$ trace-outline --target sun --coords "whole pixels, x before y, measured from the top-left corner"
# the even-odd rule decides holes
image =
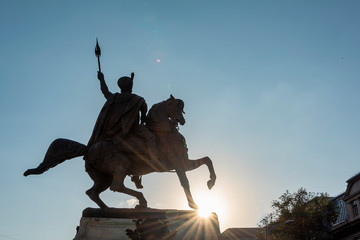
[[[213,211],[212,212],[211,208],[205,207],[206,208],[202,207],[198,209],[198,215],[201,217],[206,218],[210,216]]]
[[[210,193],[202,193],[202,194],[198,196],[194,199],[197,204],[199,208],[198,211],[198,215],[201,217],[206,218],[210,216],[212,212],[214,212],[219,216],[225,215],[224,214],[224,204],[219,197],[214,194]]]

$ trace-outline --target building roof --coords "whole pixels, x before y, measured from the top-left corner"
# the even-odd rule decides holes
[[[348,183],[350,183],[354,181],[358,178],[360,177],[360,172],[356,174],[346,181]]]
[[[226,230],[221,234],[222,240],[256,240],[257,238],[257,234],[263,229],[261,228],[230,228]]]
[[[359,182],[360,178],[360,173],[359,173],[347,180],[347,188],[345,194],[345,200],[348,200],[346,199],[351,198],[354,193],[351,194],[351,192],[355,192],[352,190],[353,188],[356,184],[356,182]],[[359,188],[359,186],[356,187]],[[355,194],[357,194],[356,192]]]

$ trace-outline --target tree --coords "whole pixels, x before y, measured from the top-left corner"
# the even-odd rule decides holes
[[[272,202],[273,211],[262,219],[258,226],[265,228],[259,239],[266,239],[266,234],[269,240],[305,240],[332,239],[328,233],[330,229],[330,221],[335,215],[335,208],[331,200],[326,193],[317,193],[309,192],[304,188],[300,188],[297,192],[293,193],[286,191],[279,199]]]

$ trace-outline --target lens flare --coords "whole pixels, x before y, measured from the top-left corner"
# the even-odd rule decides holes
[[[199,208],[198,210],[198,214],[200,217],[207,218],[211,215],[212,212],[215,212],[218,216],[221,215],[221,217],[224,213],[224,205],[219,197],[213,194],[209,193],[204,193],[199,196],[195,197],[194,199],[197,204]]]
[[[210,209],[204,208],[199,208],[198,210],[198,214],[200,217],[207,218],[210,216],[212,211]]]

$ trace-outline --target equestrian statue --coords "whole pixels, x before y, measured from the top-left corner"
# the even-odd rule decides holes
[[[194,209],[198,208],[191,195],[189,182],[185,173],[197,168],[204,164],[208,167],[210,174],[210,180],[206,183],[210,190],[215,184],[216,176],[211,159],[207,156],[193,161],[188,158],[186,140],[178,130],[178,124],[185,125],[184,112],[184,102],[180,99],[176,99],[171,94],[169,99],[153,105],[148,112],[145,100],[132,92],[134,72],[130,77],[126,76],[119,78],[118,85],[121,91],[120,93],[111,93],[108,89],[105,79],[100,67],[100,48],[97,41],[95,52],[98,58],[99,70],[97,76],[100,82],[101,91],[107,100],[101,110],[89,141],[87,145],[67,139],[56,139],[50,144],[43,161],[37,168],[25,170],[24,176],[40,174],[67,160],[82,156],[85,161],[85,167],[86,171],[94,182],[94,186],[85,192],[101,209],[107,208],[106,204],[100,199],[99,194],[107,189],[131,195],[139,200],[138,208],[147,208],[147,202],[142,193],[131,189],[124,185],[124,179],[129,175],[137,188],[142,188],[140,176],[154,172],[166,172],[175,171],[185,192],[189,206]]]

